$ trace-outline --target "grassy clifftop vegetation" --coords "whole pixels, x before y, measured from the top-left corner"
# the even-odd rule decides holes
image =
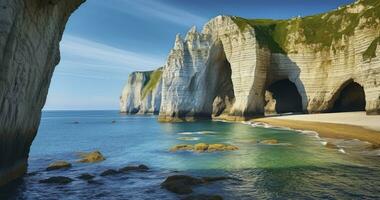
[[[255,19],[246,19],[239,17],[233,17],[234,21],[243,32],[248,27],[253,27],[259,44],[267,47],[274,53],[289,53],[289,36],[293,37],[293,42],[298,43],[313,44],[320,50],[324,48],[330,48],[334,41],[337,41],[341,39],[345,36],[350,36],[354,34],[356,28],[370,27],[374,25],[378,25],[380,18],[380,0],[362,0],[352,4],[348,5],[327,13],[310,16],[301,18],[299,17],[287,20]],[[359,27],[359,21],[362,19],[366,19],[365,23],[361,23],[361,27]]]

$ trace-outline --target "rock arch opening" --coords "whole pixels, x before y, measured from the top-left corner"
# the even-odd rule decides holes
[[[366,102],[364,88],[359,84],[353,81],[350,81],[344,85],[338,92],[336,95],[335,100],[332,107],[331,112],[346,112],[361,111],[365,111]]]
[[[265,93],[265,102],[266,100],[265,113],[267,115],[273,114],[290,113],[302,113],[302,98],[298,91],[297,87],[294,83],[287,79],[275,82],[268,87]]]
[[[206,82],[207,92],[210,97],[206,105],[212,116],[213,117],[217,117],[224,114],[228,114],[235,100],[235,96],[234,92],[232,78],[231,80],[232,72],[231,65],[227,59],[222,42],[218,41],[213,47],[210,52],[210,58],[207,64],[206,77]]]

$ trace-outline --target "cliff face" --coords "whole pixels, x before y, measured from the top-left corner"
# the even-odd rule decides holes
[[[0,112],[0,186],[15,178],[19,177],[26,172],[27,160],[30,146],[36,134],[40,120],[41,110],[45,102],[51,77],[55,67],[58,63],[60,58],[59,43],[66,23],[70,15],[84,0],[57,1],[47,0],[0,0]]]
[[[145,114],[149,113],[158,114],[160,108],[161,102],[162,81],[161,76],[163,70],[159,69],[158,70],[145,72],[134,72],[129,75],[128,81],[123,90],[122,94],[120,98],[120,111],[124,113],[133,114]]]
[[[348,101],[341,111],[353,109],[354,105],[363,105],[362,110],[366,110],[368,114],[380,114],[380,34],[380,2],[373,0],[362,0],[355,3],[324,14],[301,18],[295,18],[288,20],[250,20],[237,17],[219,16],[208,22],[200,33],[193,27],[184,38],[177,34],[174,46],[170,52],[162,73],[162,98],[159,119],[163,121],[191,120],[196,118],[207,117],[238,119],[256,115],[271,114],[281,112],[301,112],[310,113],[335,111],[339,106],[335,105],[346,95],[356,97]],[[356,84],[364,95],[354,95],[355,91],[342,92]]]

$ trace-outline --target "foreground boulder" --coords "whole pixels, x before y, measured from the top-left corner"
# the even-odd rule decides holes
[[[41,183],[54,184],[67,184],[72,182],[74,180],[68,177],[60,176],[54,176],[56,177],[52,177],[38,181]]]
[[[57,161],[52,163],[45,169],[49,171],[51,170],[66,169],[70,168],[72,166],[71,163],[69,163],[65,161]]]
[[[160,185],[164,188],[174,193],[181,194],[189,194],[193,192],[192,187],[192,186],[202,184],[229,179],[232,179],[229,177],[207,177],[197,178],[186,175],[172,175],[174,176],[170,176]]]
[[[181,200],[223,200],[223,198],[221,196],[217,195],[209,195],[199,194],[197,195],[191,195],[184,198]]]
[[[182,151],[193,151],[201,153],[204,152],[226,151],[232,151],[240,149],[237,146],[224,144],[213,144],[199,143],[194,145],[184,144],[177,145],[171,148],[170,150],[171,152]]]
[[[193,192],[192,187],[192,186],[203,183],[204,182],[200,179],[185,175],[174,175],[169,177],[160,185],[164,188],[174,193],[181,194],[189,194]]]
[[[83,158],[78,161],[80,162],[86,163],[90,163],[99,162],[105,160],[105,157],[98,151],[93,151],[95,152],[85,153],[80,153],[80,157]]]

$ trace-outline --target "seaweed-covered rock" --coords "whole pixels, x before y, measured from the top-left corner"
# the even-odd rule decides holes
[[[66,169],[70,168],[72,166],[71,163],[64,161],[57,161],[52,163],[45,169],[49,171],[51,170]]]
[[[80,157],[83,158],[78,161],[80,162],[86,163],[90,163],[99,162],[105,160],[105,157],[98,151],[93,151],[95,152],[85,153],[80,153]]]
[[[269,139],[271,140],[264,140],[259,143],[262,144],[267,144],[271,145],[274,144],[278,144],[278,140],[274,139]]]

